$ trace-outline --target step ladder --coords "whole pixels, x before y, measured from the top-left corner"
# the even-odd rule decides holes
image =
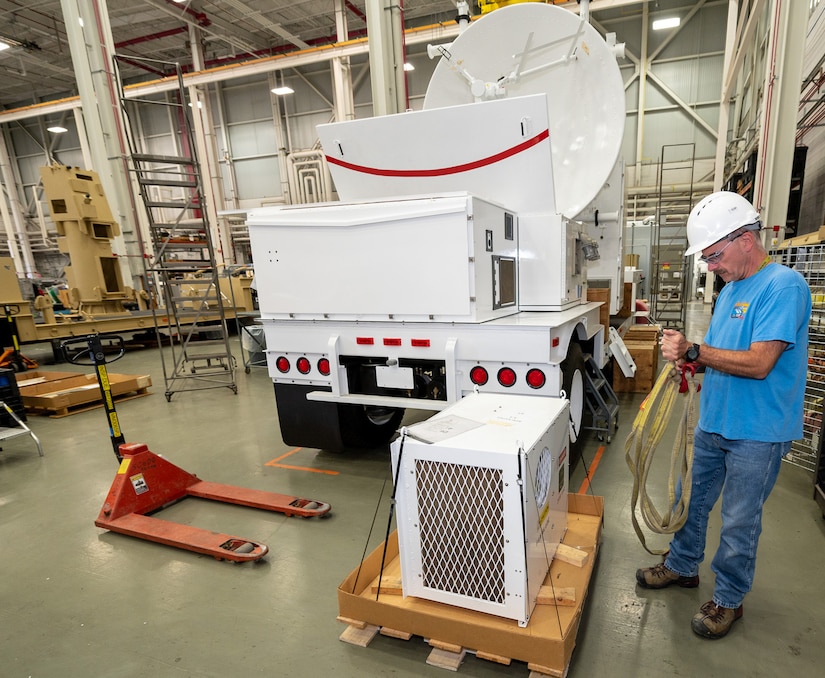
[[[656,216],[652,241],[653,268],[651,286],[652,314],[663,327],[683,331],[685,327],[687,292],[691,289],[692,261],[684,258],[688,245],[686,227],[687,219],[693,206],[693,187],[695,144],[662,145],[659,177]]]
[[[596,431],[599,439],[610,443],[618,427],[619,401],[610,384],[591,354],[584,354],[586,385],[586,405],[590,415],[588,423],[582,425],[584,429]]]
[[[130,156],[130,168],[147,215],[153,256],[143,258],[146,278],[154,284],[158,301],[152,305],[156,333],[161,352],[167,402],[176,392],[226,387],[237,393],[235,378],[236,361],[231,351],[224,304],[212,233],[204,200],[202,173],[196,150],[196,143],[189,100],[179,64],[152,61],[152,66],[177,75],[178,89],[145,98],[126,98],[118,65],[120,60],[134,62],[138,57],[116,57],[114,61]],[[179,126],[179,135],[170,135],[167,149],[147,149],[134,132],[160,118],[175,121]],[[148,251],[141,241],[142,252]]]
[[[0,425],[0,442],[22,436],[28,436],[32,439],[36,446],[39,456],[43,457],[44,455],[41,443],[39,439],[24,422],[5,401],[0,401],[0,409],[12,420],[16,422],[16,426],[6,426]]]

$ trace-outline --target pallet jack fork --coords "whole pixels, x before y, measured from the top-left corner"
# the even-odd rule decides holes
[[[330,510],[329,504],[291,496],[203,481],[150,451],[144,443],[130,443],[120,445],[121,464],[95,525],[116,532],[212,556],[219,560],[242,562],[259,560],[269,551],[267,546],[247,539],[180,524],[147,515],[187,497],[196,497],[305,517],[322,516]]]

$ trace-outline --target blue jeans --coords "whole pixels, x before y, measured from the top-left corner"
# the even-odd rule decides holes
[[[738,608],[753,582],[758,541],[761,530],[762,507],[777,480],[782,458],[789,452],[791,443],[772,443],[744,440],[728,440],[720,435],[707,433],[697,427],[695,432],[692,494],[686,523],[673,537],[665,564],[671,570],[682,576],[696,576],[704,555],[708,518],[721,493],[722,497],[720,544],[710,567],[716,576],[713,603],[728,608]]]

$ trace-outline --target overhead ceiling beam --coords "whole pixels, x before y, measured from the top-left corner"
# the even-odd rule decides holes
[[[350,57],[369,53],[366,37],[336,45],[320,46],[312,49],[235,64],[183,75],[185,86],[201,85],[250,76],[327,61],[339,57]],[[55,101],[0,112],[0,124],[22,119],[38,117],[80,107],[79,97],[71,97]],[[406,31],[406,45],[434,43],[452,40],[458,35],[458,24],[438,24]],[[178,85],[176,78],[167,78],[125,87],[127,98],[144,96],[177,89]]]
[[[237,10],[243,14],[245,18],[274,33],[301,49],[308,49],[310,45],[288,31],[279,24],[271,21],[258,11],[251,8],[240,0],[223,0],[223,4],[227,5]]]

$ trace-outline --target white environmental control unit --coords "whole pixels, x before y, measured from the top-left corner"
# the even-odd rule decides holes
[[[392,445],[392,453],[403,594],[513,619],[526,627],[557,547],[566,531],[568,479],[568,401],[562,399],[473,393],[422,423],[407,427]]]

